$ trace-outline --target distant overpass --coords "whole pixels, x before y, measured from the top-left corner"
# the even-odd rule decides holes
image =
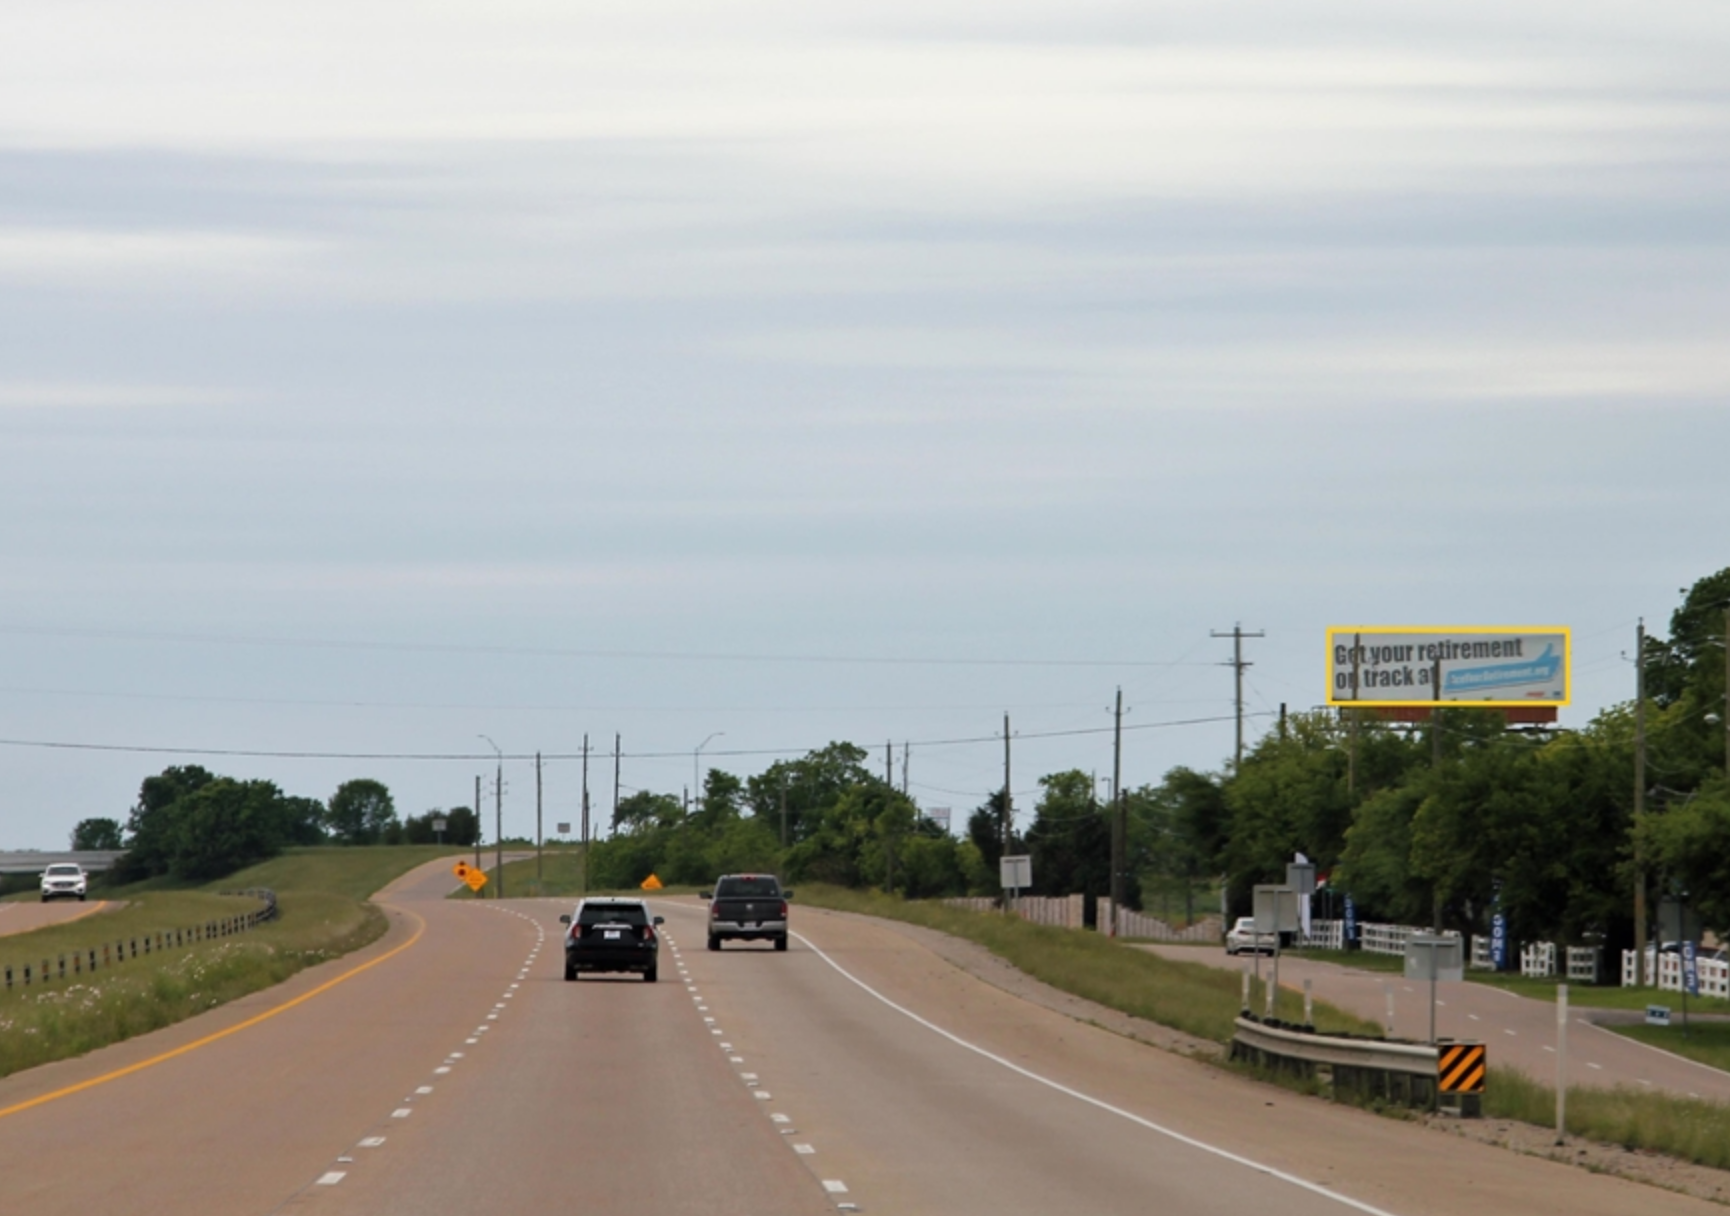
[[[109,850],[45,851],[22,850],[18,851],[0,851],[0,875],[15,874],[38,874],[50,864],[63,863],[77,863],[89,872],[105,871],[112,867],[117,859],[124,855],[124,850]]]

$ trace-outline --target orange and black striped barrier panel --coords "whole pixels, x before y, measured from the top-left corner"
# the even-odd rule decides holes
[[[1447,1093],[1478,1094],[1484,1093],[1487,1073],[1487,1048],[1481,1044],[1452,1044],[1441,1047],[1438,1052],[1438,1075],[1440,1092]]]

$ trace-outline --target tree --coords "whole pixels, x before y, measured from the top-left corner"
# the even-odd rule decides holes
[[[317,799],[299,796],[288,796],[283,799],[288,844],[298,846],[313,846],[325,843],[326,837],[323,825],[326,806]]]
[[[868,754],[864,749],[848,742],[832,742],[826,747],[811,752],[797,760],[776,763],[746,781],[746,799],[753,815],[780,829],[783,798],[786,806],[789,844],[796,844],[816,829],[825,811],[836,803],[850,788],[878,779],[863,767]]]
[[[1109,811],[1095,799],[1093,778],[1079,770],[1070,770],[1040,777],[1041,796],[1036,806],[1035,820],[1027,834],[1027,847],[1032,859],[1034,892],[1047,895],[1082,893],[1089,901],[1111,894],[1110,871],[1112,830]],[[1126,893],[1127,906],[1137,907],[1139,890]]]
[[[129,882],[170,872],[177,843],[173,808],[178,801],[215,779],[214,774],[199,766],[174,766],[143,780],[137,801],[131,811],[126,826],[124,844],[128,852],[113,869],[112,878],[119,882]]]
[[[1004,853],[1004,793],[1000,790],[989,795],[985,803],[970,814],[967,827],[968,840],[973,845],[990,877],[991,891],[995,893],[1000,860]],[[1009,846],[1011,855],[1018,855],[1026,851],[1026,841],[1011,830]]]
[[[634,833],[658,826],[670,826],[683,820],[683,809],[679,799],[673,795],[659,794],[645,790],[639,790],[620,799],[615,818],[616,830],[626,833]]]
[[[71,839],[71,846],[74,851],[93,850],[118,850],[122,847],[121,824],[113,818],[91,818],[80,821],[74,828]]]
[[[284,799],[276,786],[268,781],[240,781],[218,777],[177,801],[176,844],[171,870],[175,877],[195,881],[218,878],[277,854],[282,849],[287,833]]]
[[[325,811],[324,823],[335,843],[349,845],[377,844],[398,824],[393,801],[387,787],[374,779],[363,778],[346,781],[332,796]]]
[[[476,843],[477,820],[473,808],[462,806],[447,810],[431,809],[421,815],[408,818],[403,823],[403,842],[411,844],[436,844],[440,842],[439,834],[433,825],[435,819],[444,818],[446,823],[442,841],[445,845],[464,847]]]

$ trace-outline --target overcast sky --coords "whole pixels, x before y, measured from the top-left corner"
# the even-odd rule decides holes
[[[1002,778],[1001,715],[1013,715],[1017,804],[1031,808],[1039,774],[1070,766],[1110,773],[1110,735],[1035,736],[1105,728],[1114,687],[1129,705],[1125,780],[1220,765],[1232,750],[1230,646],[1210,631],[1246,627],[1250,732],[1324,699],[1323,629],[1341,623],[1559,623],[1576,629],[1574,725],[1629,694],[1635,618],[1663,628],[1683,586],[1730,563],[1730,11],[1721,3],[860,3],[318,2],[11,0],[0,9],[0,538],[0,847],[60,847],[79,818],[125,815],[145,774],[191,762],[322,798],[352,775],[386,780],[404,814],[471,800],[478,761],[213,756],[213,750],[432,754],[568,753],[623,733],[625,787],[683,791],[696,747],[741,773],[834,739],[912,741],[910,789],[924,805],[972,809]],[[506,831],[532,830],[533,766],[507,761]],[[546,820],[575,818],[578,765],[547,766]],[[24,741],[180,749],[171,753],[50,750]],[[611,807],[609,760],[594,802]]]

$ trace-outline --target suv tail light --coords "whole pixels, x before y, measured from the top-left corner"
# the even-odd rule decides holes
[[[641,940],[647,942],[656,940],[656,934],[652,924],[643,926],[643,935]]]

